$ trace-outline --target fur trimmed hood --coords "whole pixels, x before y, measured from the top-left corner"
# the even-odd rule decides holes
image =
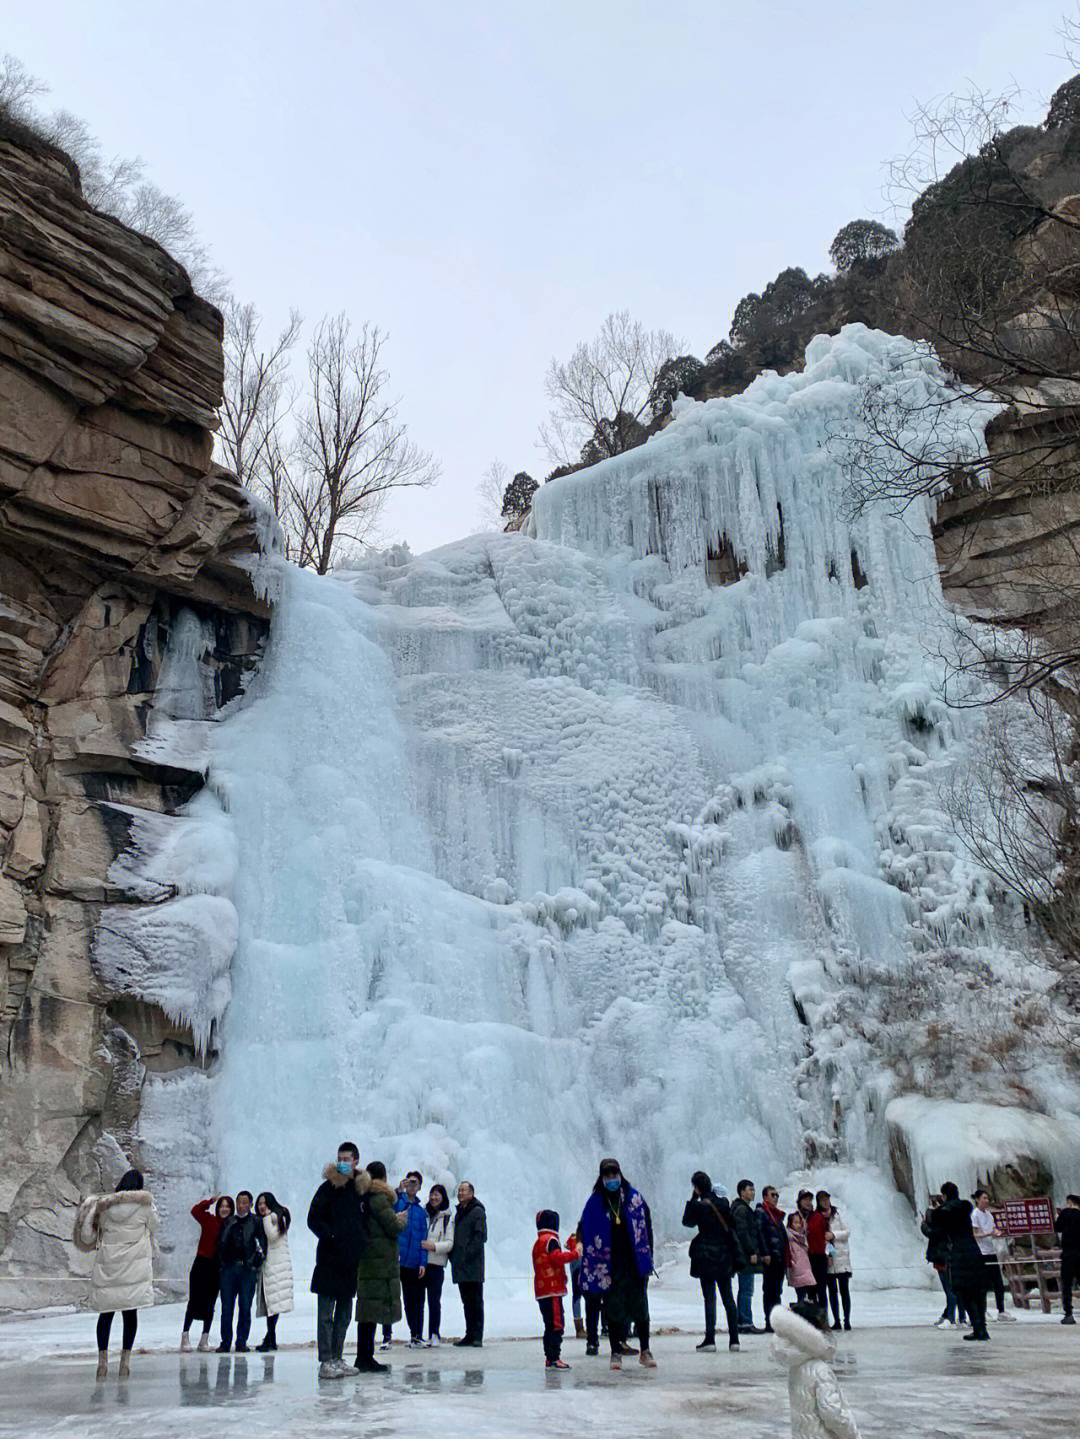
[[[371,1178],[367,1171],[363,1171],[363,1178],[367,1183],[360,1193],[369,1193],[373,1195],[381,1194],[390,1199],[391,1203],[396,1202],[398,1195],[396,1190],[385,1181]]]
[[[789,1368],[811,1361],[831,1361],[835,1353],[835,1343],[830,1335],[819,1330],[805,1320],[788,1309],[777,1306],[770,1315],[770,1321],[775,1333],[771,1351],[773,1360],[780,1365]]]
[[[336,1162],[331,1162],[326,1165],[322,1171],[324,1180],[336,1189],[343,1189],[352,1182],[358,1193],[362,1195],[367,1192],[371,1177],[363,1170],[358,1169],[353,1176],[340,1173],[336,1166]]]
[[[107,1210],[120,1204],[152,1205],[152,1195],[148,1189],[122,1191],[99,1195],[88,1195],[79,1205],[74,1222],[73,1241],[78,1250],[89,1253],[94,1252],[97,1246],[96,1233],[99,1227],[100,1216]],[[87,1242],[87,1228],[94,1230],[95,1238],[93,1242]]]

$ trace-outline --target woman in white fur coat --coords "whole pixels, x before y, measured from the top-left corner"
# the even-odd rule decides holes
[[[815,1305],[801,1301],[790,1309],[775,1308],[770,1316],[773,1329],[772,1354],[774,1361],[787,1368],[793,1439],[860,1439],[858,1427],[846,1403],[831,1365],[836,1346],[829,1332],[827,1315]]]
[[[132,1169],[124,1175],[113,1194],[88,1196],[80,1205],[75,1222],[74,1242],[81,1251],[94,1253],[87,1307],[98,1311],[97,1336],[98,1360],[97,1379],[104,1379],[107,1373],[108,1345],[114,1313],[119,1310],[123,1315],[122,1349],[118,1376],[123,1379],[130,1374],[130,1356],[137,1330],[137,1309],[154,1305],[153,1272],[154,1239],[159,1223],[157,1212],[140,1172]]]
[[[256,1314],[267,1319],[267,1334],[257,1347],[260,1352],[277,1350],[276,1331],[278,1316],[292,1311],[294,1306],[294,1282],[287,1234],[292,1219],[289,1210],[278,1202],[274,1195],[267,1191],[257,1195],[255,1210],[263,1225],[267,1241],[267,1256],[259,1271]]]

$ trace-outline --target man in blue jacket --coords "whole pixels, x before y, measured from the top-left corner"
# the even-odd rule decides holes
[[[424,1280],[426,1255],[421,1246],[428,1235],[428,1217],[419,1196],[423,1181],[420,1172],[410,1171],[399,1185],[395,1211],[407,1214],[407,1222],[399,1237],[399,1266],[404,1314],[410,1330],[410,1347],[423,1347],[425,1291]]]

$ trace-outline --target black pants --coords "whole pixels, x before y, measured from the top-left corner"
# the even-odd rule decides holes
[[[797,1300],[801,1302],[808,1301],[812,1303],[816,1302],[817,1291],[816,1286],[796,1286],[796,1292]]]
[[[132,1350],[137,1330],[137,1310],[131,1309],[122,1312],[123,1323],[122,1346],[123,1350],[128,1351]],[[107,1350],[115,1311],[101,1313],[98,1318],[96,1330],[97,1336],[97,1346],[99,1351]]]
[[[602,1294],[587,1291],[584,1295],[586,1333],[587,1345],[597,1347],[599,1343],[599,1334],[602,1309]]]
[[[564,1327],[564,1299],[560,1296],[537,1299],[544,1323],[543,1347],[545,1358],[548,1364],[553,1364],[560,1358]]]
[[[982,1257],[985,1280],[985,1288],[988,1291],[993,1288],[998,1313],[1003,1313],[1005,1309],[1005,1284],[1001,1269],[996,1255],[984,1255]]]
[[[850,1327],[851,1302],[850,1297],[850,1273],[828,1275],[828,1292],[834,1323],[841,1324],[841,1304],[843,1312],[843,1322],[846,1327]]]
[[[413,1340],[421,1340],[423,1336],[423,1326],[425,1291],[424,1279],[419,1275],[418,1268],[409,1268],[402,1266],[399,1270],[404,1314]]]
[[[194,1321],[201,1321],[205,1333],[210,1330],[219,1287],[219,1265],[216,1258],[196,1255],[191,1268],[189,1278],[189,1296],[185,1314],[183,1330],[186,1334]]]
[[[610,1289],[603,1295],[603,1311],[606,1321],[611,1355],[619,1354],[633,1330],[638,1338],[642,1352],[648,1350],[650,1338],[650,1319],[647,1295],[647,1282],[636,1276],[616,1276]]]
[[[956,1296],[964,1306],[970,1319],[974,1335],[982,1339],[989,1338],[986,1320],[986,1293],[984,1283],[980,1281],[968,1286],[955,1289]]]
[[[1063,1252],[1061,1257],[1060,1288],[1064,1315],[1068,1316],[1073,1314],[1072,1295],[1073,1284],[1080,1285],[1080,1252]]]
[[[725,1314],[730,1342],[738,1343],[739,1327],[736,1304],[732,1292],[731,1275],[718,1278],[701,1278],[700,1283],[704,1300],[705,1342],[715,1341],[717,1312],[717,1291],[719,1291]]]
[[[784,1265],[774,1256],[763,1272],[763,1303],[766,1329],[770,1329],[770,1313],[781,1302],[785,1275]]]
[[[359,1323],[358,1332],[356,1368],[371,1364],[374,1360],[375,1337],[376,1327],[375,1323]]]
[[[430,1264],[426,1267],[423,1284],[426,1295],[428,1315],[428,1337],[441,1337],[441,1299],[445,1273],[445,1266]],[[421,1310],[421,1331],[422,1329],[422,1308]]]
[[[482,1343],[484,1326],[483,1282],[466,1281],[458,1284],[465,1322],[465,1339],[471,1342]]]
[[[809,1259],[816,1283],[814,1302],[828,1314],[828,1256],[824,1254],[810,1254]]]

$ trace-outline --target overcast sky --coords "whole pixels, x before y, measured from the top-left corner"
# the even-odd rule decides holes
[[[279,324],[295,304],[310,321],[339,310],[387,329],[389,374],[414,439],[440,459],[444,475],[436,490],[399,496],[387,510],[387,528],[419,552],[468,533],[477,526],[477,481],[495,456],[542,479],[551,466],[536,446],[547,364],[594,334],[607,312],[625,308],[649,326],[670,329],[699,357],[727,333],[735,303],[789,265],[827,269],[827,247],[842,223],[860,216],[887,218],[882,165],[908,147],[913,104],[973,84],[994,93],[1016,83],[1025,94],[1016,122],[1041,119],[1050,94],[1072,71],[1056,33],[1069,0],[904,0],[900,3],[688,0],[371,3],[367,0],[68,0],[0,0],[0,43],[53,87],[45,102],[81,114],[111,152],[141,154],[156,182],[188,203],[216,263],[229,274],[235,293]]]

